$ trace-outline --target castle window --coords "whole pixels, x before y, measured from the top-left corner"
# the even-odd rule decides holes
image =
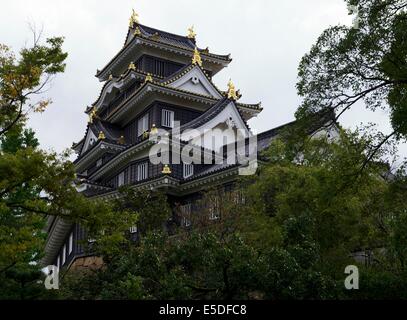
[[[231,192],[232,201],[236,204],[245,204],[246,202],[245,195],[243,191],[244,190],[239,189]]]
[[[73,233],[72,231],[69,237],[69,241],[68,254],[71,254],[73,250]]]
[[[146,162],[144,162],[137,165],[137,181],[141,181],[147,179],[148,177],[148,163]]]
[[[209,204],[209,219],[212,220],[216,220],[220,219],[220,215],[219,200],[220,199],[216,198]]]
[[[62,265],[64,265],[66,260],[66,245],[63,246],[62,257]]]
[[[183,166],[183,176],[184,178],[188,178],[192,176],[194,173],[194,165],[192,164],[188,164],[184,163]]]
[[[134,234],[138,232],[136,231],[138,231],[137,226],[131,226],[129,232],[130,230],[130,234]]]
[[[191,217],[192,207],[191,202],[180,207],[180,211],[182,219],[182,226],[187,227],[191,226]]]
[[[120,187],[124,185],[124,172],[121,172],[118,177],[118,186]]]
[[[172,128],[174,127],[174,112],[169,110],[163,109],[162,112],[162,126]]]
[[[138,120],[138,136],[144,135],[143,134],[143,133],[149,130],[149,114],[147,113]]]

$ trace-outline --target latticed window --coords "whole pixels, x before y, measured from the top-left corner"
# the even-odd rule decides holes
[[[118,177],[118,185],[119,187],[124,185],[125,181],[125,176],[124,172],[121,172]]]
[[[220,210],[219,199],[218,197],[214,197],[211,201],[209,205],[209,219],[212,220],[216,220],[220,219]]]
[[[148,163],[146,162],[144,162],[137,165],[137,181],[141,181],[147,179],[148,177]]]
[[[174,112],[169,110],[163,109],[162,112],[162,126],[172,128],[174,127]]]
[[[149,115],[148,113],[146,114],[138,120],[138,136],[140,137],[145,132],[149,130]]]
[[[240,189],[238,189],[231,192],[231,197],[232,201],[236,204],[245,204],[246,202],[244,191]]]
[[[191,177],[194,173],[194,165],[192,164],[188,164],[184,163],[183,166],[183,177],[186,178]]]
[[[182,219],[182,226],[187,227],[191,226],[191,222],[192,204],[190,203],[183,205],[180,207],[180,211]]]

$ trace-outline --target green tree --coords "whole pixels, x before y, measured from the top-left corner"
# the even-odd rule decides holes
[[[87,224],[90,236],[96,240],[92,248],[93,254],[103,257],[105,264],[104,268],[90,272],[78,271],[74,270],[66,274],[61,284],[60,297],[74,299],[139,299],[151,297],[149,293],[143,289],[142,277],[134,272],[135,269],[142,266],[137,265],[135,259],[140,259],[144,255],[151,257],[154,253],[152,244],[156,245],[155,251],[164,261],[166,252],[163,241],[164,235],[163,231],[172,213],[166,196],[162,192],[141,190],[136,191],[126,187],[122,187],[118,198],[109,203],[116,217],[111,217],[111,225],[106,225],[105,216],[96,222],[92,219],[92,224]],[[132,226],[137,226],[137,239],[122,229],[119,233],[106,232],[109,228],[114,227],[115,219],[126,214],[134,218]],[[162,274],[162,270],[152,270],[156,266],[146,263],[144,272],[156,273],[157,277]],[[146,245],[149,249],[145,250]]]
[[[1,205],[0,244],[0,258],[2,270],[0,274],[0,280],[2,284],[2,289],[0,292],[0,298],[9,298],[22,299],[34,297],[41,293],[41,286],[35,282],[42,277],[36,265],[30,265],[30,262],[35,262],[38,258],[44,243],[44,237],[41,233],[41,229],[44,225],[45,221],[43,217],[36,214],[30,215],[24,215],[21,211],[12,210]],[[26,148],[37,148],[38,142],[34,137],[33,131],[27,130],[22,131],[21,127],[15,127],[2,137],[1,142],[1,151],[15,154],[19,150]],[[8,200],[15,202],[31,197],[38,197],[40,192],[37,188],[26,185],[21,185],[16,187],[14,192],[8,196]]]
[[[81,224],[85,227],[89,235],[95,242],[91,247],[93,254],[101,256],[107,264],[119,258],[134,246],[134,239],[131,239],[126,231],[131,227],[137,227],[137,236],[138,240],[152,232],[163,230],[171,216],[172,212],[167,199],[166,195],[160,192],[148,190],[136,190],[126,187],[120,188],[118,198],[107,203],[103,203],[106,207],[102,209],[102,213],[95,212],[95,216],[91,215],[86,217]],[[91,201],[84,200],[88,203]]]
[[[379,160],[386,150],[382,149],[373,157],[370,165],[361,171],[360,164],[366,160],[366,151],[371,144],[372,137],[367,134],[353,133],[341,131],[339,141],[330,141],[326,138],[309,140],[306,136],[300,157],[297,152],[297,145],[292,145],[281,139],[275,140],[265,155],[268,160],[248,191],[252,203],[249,207],[250,216],[254,222],[248,234],[250,240],[265,248],[276,247],[287,252],[295,265],[301,270],[301,274],[313,274],[317,277],[310,283],[305,277],[300,278],[298,290],[290,295],[296,297],[336,297],[375,298],[373,293],[376,289],[371,274],[379,280],[379,274],[388,275],[382,280],[383,284],[388,279],[398,283],[398,294],[403,297],[407,291],[403,276],[406,270],[403,264],[405,251],[406,239],[403,235],[406,207],[402,200],[406,195],[405,174],[401,169],[398,176],[389,174],[389,168]],[[373,252],[372,265],[366,268],[360,264],[363,275],[360,286],[366,289],[353,295],[343,290],[344,270],[347,265],[358,264],[351,254],[360,251]],[[384,290],[379,297],[391,297],[394,293]]]
[[[95,224],[107,230],[106,236],[110,236],[112,243],[119,243],[124,238],[123,231],[135,223],[136,217],[127,211],[118,217],[111,204],[103,201],[90,201],[76,191],[76,179],[73,165],[68,159],[68,151],[62,154],[48,153],[40,149],[33,132],[24,127],[31,112],[44,112],[51,101],[38,98],[53,76],[64,71],[67,54],[62,51],[63,38],[48,38],[45,44],[40,44],[40,39],[35,37],[34,46],[21,49],[17,58],[6,45],[0,45],[0,268],[1,298],[24,299],[48,296],[39,282],[42,278],[40,262],[46,236],[42,231],[47,216],[57,216],[70,221],[80,223],[89,229]]]
[[[407,135],[407,70],[405,61],[407,57],[407,2],[403,0],[345,0],[347,5],[357,9],[357,18],[359,23],[353,27],[341,26],[330,27],[322,33],[309,53],[304,56],[299,66],[299,81],[297,85],[298,93],[305,99],[297,112],[297,118],[304,118],[317,112],[335,110],[337,119],[345,112],[351,108],[364,106],[371,110],[383,109],[388,112],[393,129],[391,133],[383,136],[370,146],[367,161],[390,139],[405,139]]]
[[[257,277],[262,269],[255,251],[245,245],[238,236],[231,236],[227,242],[220,238],[218,234],[209,232],[201,233],[192,232],[172,237],[165,233],[156,231],[145,236],[138,245],[130,247],[103,269],[92,273],[72,273],[66,276],[61,284],[61,290],[62,298],[77,299],[208,299],[247,298],[250,291],[254,291],[261,286]]]
[[[326,112],[336,112],[335,122],[344,112],[356,107],[364,107],[373,111],[380,109],[385,110],[389,116],[393,131],[388,134],[378,133],[375,138],[371,137],[363,143],[363,156],[344,163],[347,169],[352,169],[351,177],[355,177],[365,170],[375,177],[380,177],[380,170],[388,170],[385,165],[379,166],[380,159],[388,158],[394,153],[394,141],[406,140],[407,134],[407,71],[406,67],[407,51],[407,1],[403,0],[346,0],[352,14],[357,14],[358,24],[352,27],[340,26],[331,27],[324,31],[310,51],[303,58],[299,67],[298,93],[303,97],[303,102],[296,114],[297,118],[306,121],[309,116]],[[404,166],[395,173],[388,175],[385,184],[381,183],[374,192],[369,191],[359,205],[368,211],[360,217],[366,229],[366,241],[365,248],[382,248],[374,251],[374,265],[366,269],[362,278],[364,285],[359,292],[359,297],[370,298],[393,298],[406,296],[405,267],[405,217],[406,207],[402,200],[405,196],[406,184]],[[359,195],[359,189],[365,185],[368,177],[363,175],[357,178],[342,177],[337,183],[350,185],[345,190],[357,189],[355,195]],[[340,199],[345,193],[341,188],[335,198]]]

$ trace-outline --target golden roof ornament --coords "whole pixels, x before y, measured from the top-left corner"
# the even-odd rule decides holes
[[[98,139],[100,140],[104,140],[106,138],[104,133],[105,132],[101,131],[99,133]]]
[[[163,170],[162,169],[162,174],[166,174],[167,175],[172,173],[172,172],[168,164],[165,164]]]
[[[134,25],[135,24],[139,22],[138,17],[139,16],[133,8],[132,10],[132,14],[130,18],[129,26],[132,28]]]
[[[141,36],[141,34],[142,34],[140,29],[138,25],[135,29],[134,34],[136,36]]]
[[[196,38],[196,34],[194,30],[194,25],[193,25],[189,28],[188,29],[188,33],[187,38],[191,39],[195,39]]]
[[[153,82],[153,79],[151,73],[147,73],[147,75],[146,75],[144,83],[149,82]]]
[[[148,131],[144,131],[143,134],[143,139],[147,139],[149,136],[149,132]]]
[[[94,120],[97,116],[96,112],[96,108],[94,107],[93,106],[92,110],[89,115],[89,121],[87,122],[92,123],[93,123]]]
[[[159,40],[160,36],[158,32],[153,33],[155,34],[150,35],[150,39],[158,41],[156,40]]]
[[[121,145],[125,144],[125,139],[123,135],[121,135],[117,142],[120,144],[123,144]]]
[[[198,47],[195,47],[193,56],[192,60],[192,64],[201,66],[202,68],[202,61],[201,56],[197,48]]]
[[[112,76],[111,72],[108,78],[108,80],[112,80],[113,78],[113,74]]]
[[[227,95],[228,99],[233,100],[237,100],[238,98],[238,94],[233,83],[231,79],[230,79],[228,83],[228,90]]]
[[[129,70],[135,70],[136,68],[135,64],[132,62],[131,61],[128,67]]]

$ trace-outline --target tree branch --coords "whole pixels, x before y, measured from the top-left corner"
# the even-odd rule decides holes
[[[395,135],[398,133],[395,131],[393,131],[393,132],[384,138],[379,144],[374,147],[373,152],[371,152],[367,158],[366,158],[361,167],[360,172],[363,172],[366,167],[368,164],[382,147],[386,143]]]

